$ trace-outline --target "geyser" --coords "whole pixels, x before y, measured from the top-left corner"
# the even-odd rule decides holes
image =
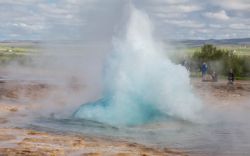
[[[103,98],[97,101],[84,104],[74,113],[74,118],[82,118],[120,126],[141,124],[167,117],[174,117],[186,120],[196,120],[196,114],[201,108],[200,102],[192,92],[192,89],[190,85],[189,74],[185,68],[179,65],[174,64],[166,57],[166,53],[159,43],[154,40],[153,35],[153,27],[147,14],[138,10],[134,7],[130,5],[130,15],[124,36],[119,38],[115,38],[113,42],[114,50],[108,59],[104,71],[104,87]]]

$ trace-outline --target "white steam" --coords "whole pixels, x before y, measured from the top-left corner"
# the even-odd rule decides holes
[[[137,124],[144,123],[151,119],[156,113],[179,118],[186,120],[196,120],[196,113],[200,111],[201,107],[201,103],[193,93],[190,84],[189,73],[184,67],[172,63],[169,59],[165,57],[165,52],[160,43],[156,42],[153,37],[153,27],[148,16],[144,13],[131,6],[130,15],[125,36],[121,38],[115,38],[113,42],[114,51],[108,60],[108,66],[105,67],[105,76],[104,99],[93,103],[93,107],[83,105],[74,115],[78,118],[86,118],[112,124],[119,124],[123,125],[130,124]]]

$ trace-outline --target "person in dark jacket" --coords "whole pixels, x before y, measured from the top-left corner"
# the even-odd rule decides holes
[[[232,69],[231,68],[228,74],[228,84],[229,84],[233,85],[234,83],[235,77]]]
[[[206,80],[206,76],[208,68],[207,64],[204,62],[203,63],[201,67],[202,77],[202,81],[205,81]]]

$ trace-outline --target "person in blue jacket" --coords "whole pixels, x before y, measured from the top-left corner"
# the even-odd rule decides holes
[[[201,67],[202,77],[202,81],[205,81],[206,80],[206,76],[208,68],[207,64],[204,62],[203,63]]]

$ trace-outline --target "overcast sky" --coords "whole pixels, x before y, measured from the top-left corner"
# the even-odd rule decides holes
[[[129,0],[0,0],[0,40],[42,40],[46,38],[62,39],[71,39],[75,40],[88,38],[94,40],[98,39],[102,40],[114,33],[115,29],[123,15],[124,7]],[[162,39],[210,39],[241,38],[250,37],[250,0],[132,0],[136,7],[148,13],[156,28],[156,32]]]

